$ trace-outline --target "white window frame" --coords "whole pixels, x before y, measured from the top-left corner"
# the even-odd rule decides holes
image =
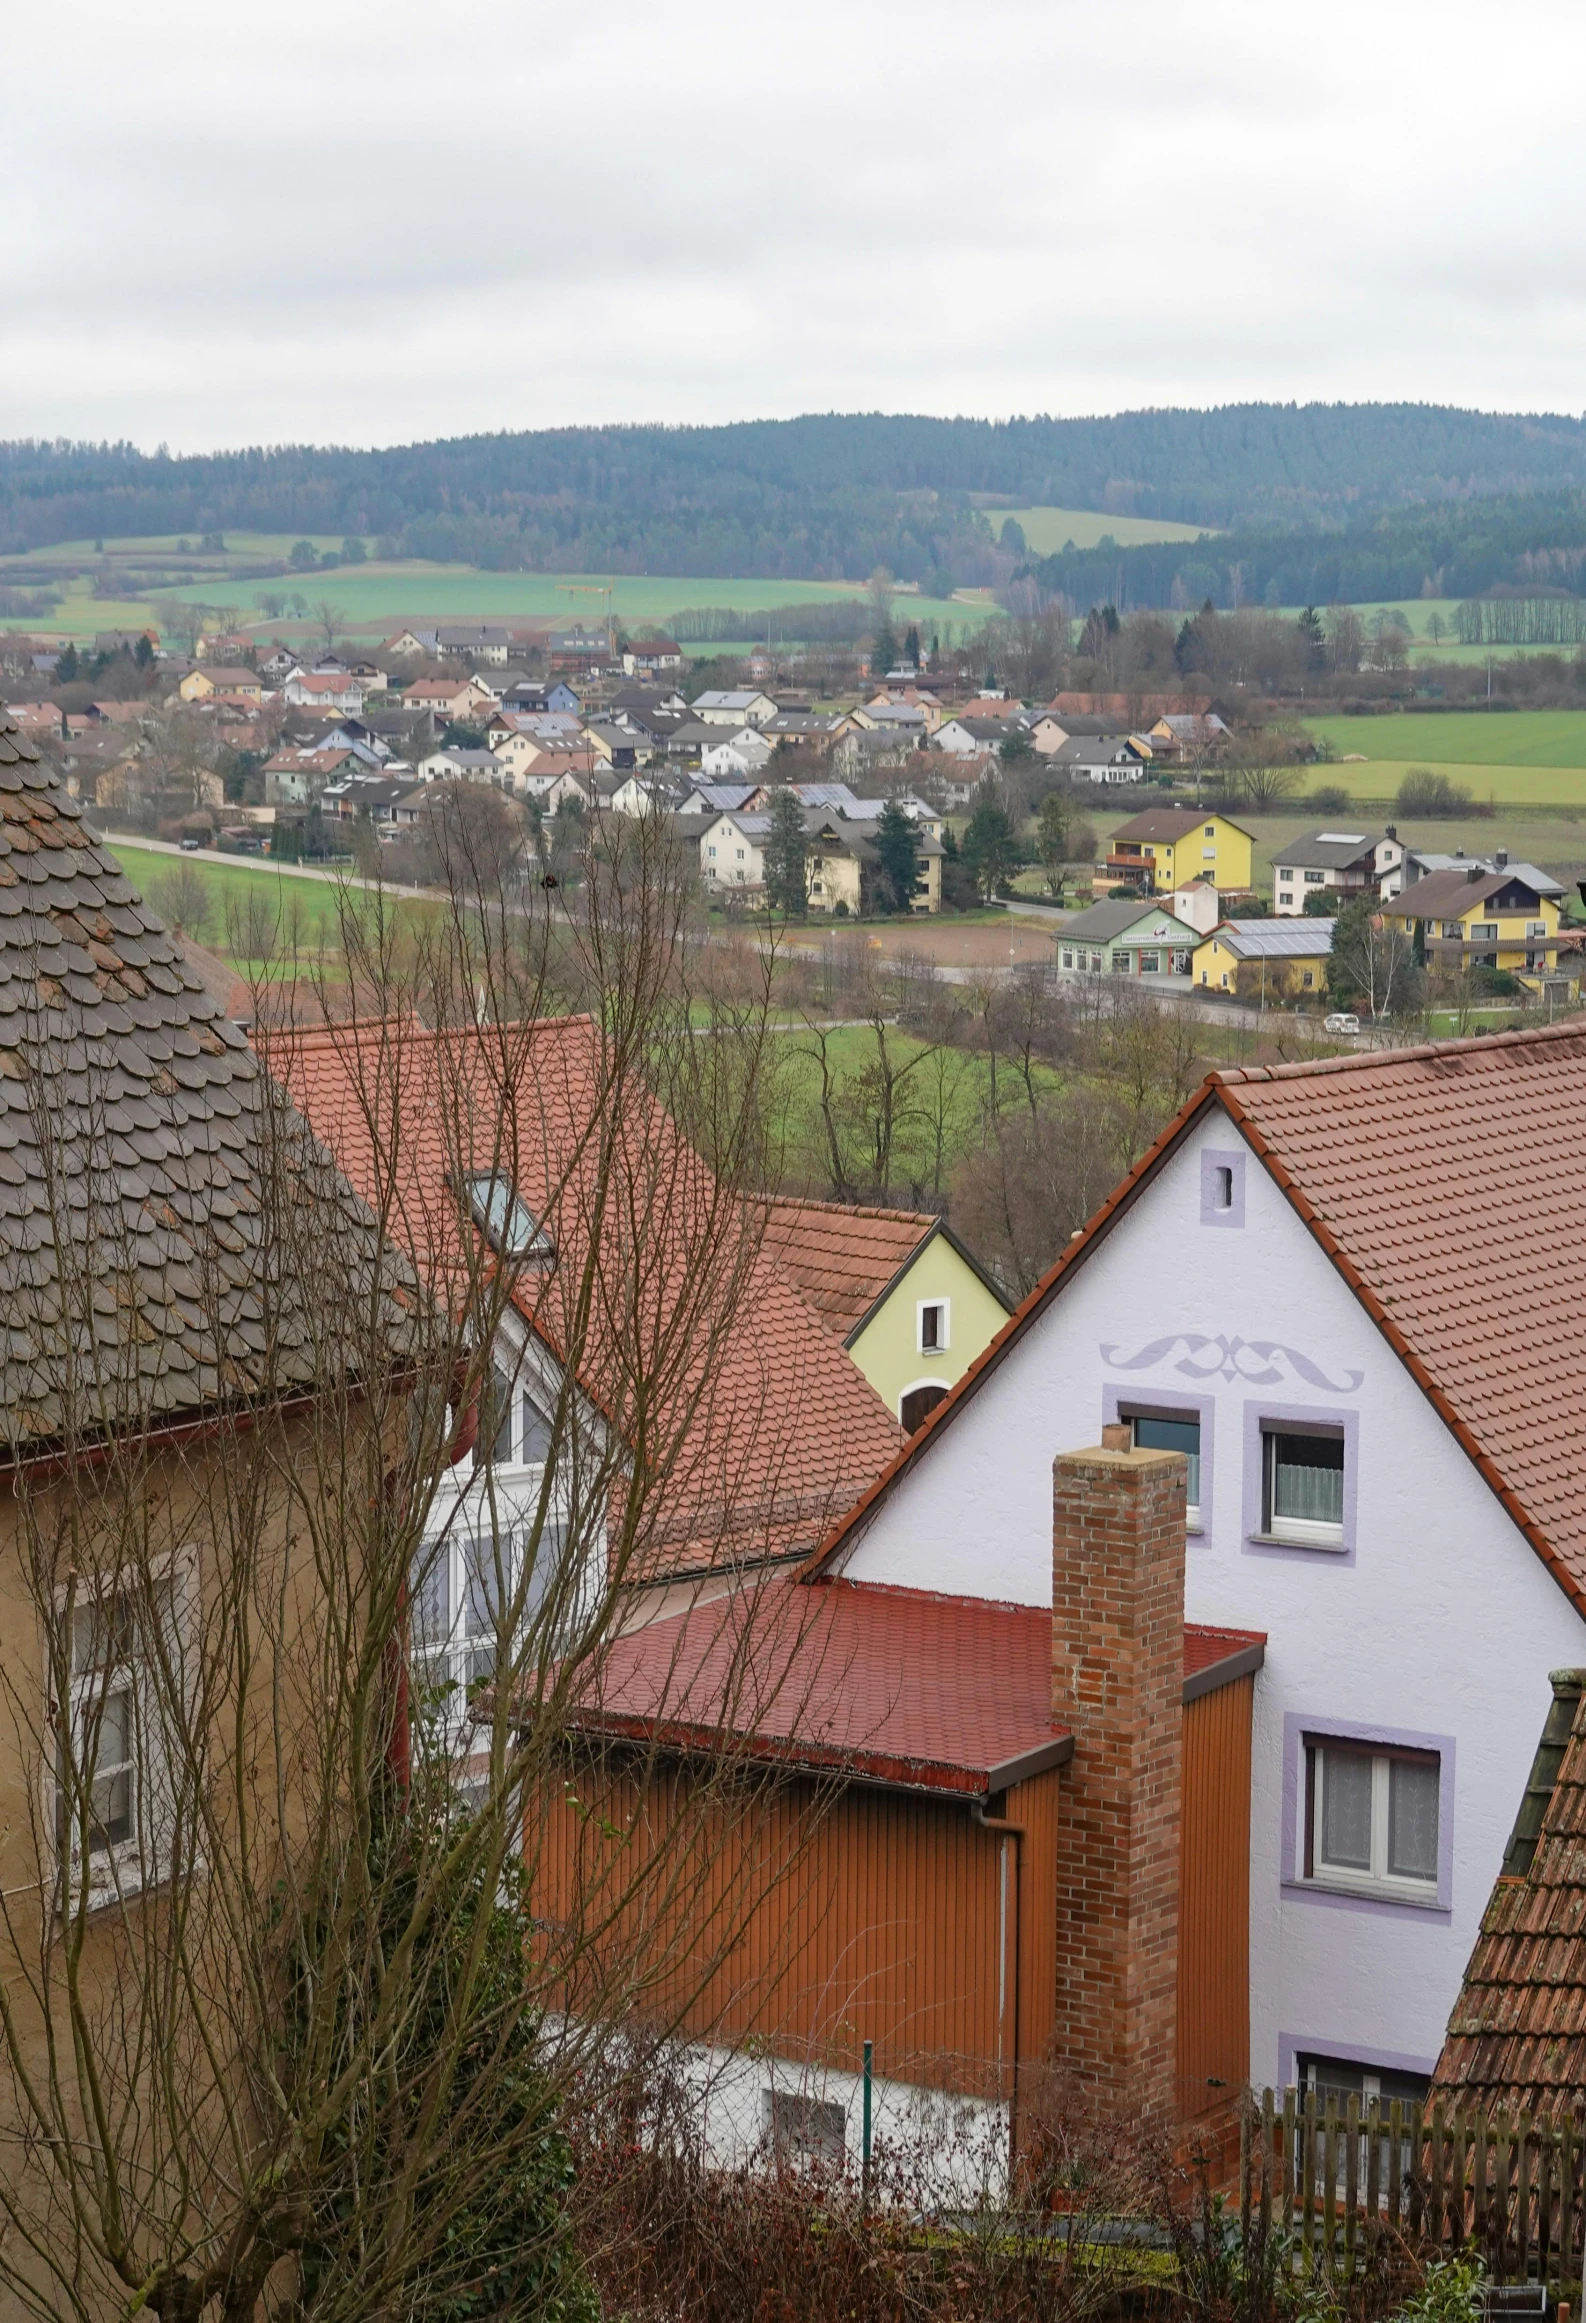
[[[1395,1873],[1388,1868],[1389,1818],[1391,1767],[1396,1758],[1436,1766],[1439,1790],[1437,1816],[1440,1857],[1444,1806],[1442,1791],[1444,1770],[1440,1753],[1351,1742],[1318,1734],[1307,1739],[1305,1856],[1302,1875],[1307,1885],[1392,1900],[1436,1903],[1440,1894],[1438,1869],[1426,1876]],[[1327,1862],[1321,1854],[1328,1758],[1369,1759],[1372,1772],[1370,1869]]]
[[[1261,1430],[1261,1539],[1296,1546],[1342,1549],[1345,1542],[1345,1518],[1336,1522],[1280,1516],[1276,1509],[1277,1440],[1282,1436],[1310,1434],[1324,1441],[1340,1441],[1344,1455],[1340,1488],[1341,1506],[1347,1511],[1349,1444],[1347,1432],[1302,1428],[1275,1419],[1263,1422]]]
[[[921,1354],[940,1355],[950,1351],[950,1297],[938,1296],[916,1301],[916,1352]],[[940,1317],[938,1328],[939,1336],[933,1341],[927,1341],[925,1334],[925,1318],[927,1310],[936,1309]]]
[[[165,1829],[161,1831],[158,1814],[160,1773],[157,1714],[146,1700],[140,1703],[140,1668],[147,1672],[147,1642],[126,1662],[115,1665],[106,1676],[99,1668],[76,1672],[74,1638],[67,1643],[72,1659],[66,1714],[74,1729],[91,1707],[97,1689],[126,1695],[132,1717],[131,1755],[102,1772],[96,1759],[93,1782],[109,1779],[125,1768],[132,1776],[132,1822],[127,1837],[90,1848],[86,1882],[88,1908],[97,1909],[140,1893],[146,1885],[158,1884],[172,1813],[167,1802]],[[197,1551],[186,1547],[168,1551],[152,1561],[147,1578],[156,1590],[168,1590],[173,1626],[168,1647],[180,1664],[190,1642],[197,1585]],[[68,1884],[68,1905],[76,1903],[80,1861],[76,1824],[67,1832],[63,1826],[65,1805],[58,1773],[47,1773],[58,1867]],[[144,1576],[127,1573],[95,1593],[80,1586],[73,1604],[73,1621],[92,1612],[95,1601],[112,1604],[141,1590]],[[64,1587],[56,1593],[56,1613],[64,1619],[69,1593]]]

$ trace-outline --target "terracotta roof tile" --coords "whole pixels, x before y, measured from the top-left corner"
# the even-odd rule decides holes
[[[838,1338],[845,1338],[938,1224],[935,1216],[785,1197],[766,1204],[765,1247],[779,1268],[823,1322]]]
[[[829,1534],[816,1559],[824,1566],[904,1474],[933,1451],[1012,1348],[1078,1271],[1209,1106],[1221,1106],[1236,1123],[1570,1599],[1586,1613],[1586,1474],[1570,1424],[1586,1362],[1586,1033],[1579,1019],[1546,1028],[1301,1065],[1214,1073],[1125,1178],[891,1464]]]
[[[1579,1671],[1555,1673],[1555,1699],[1522,1810],[1449,2022],[1433,2089],[1492,2108],[1501,2107],[1548,2119],[1581,2112],[1586,2100],[1586,1694]],[[1558,1725],[1566,1731],[1561,1752],[1549,1739]]]
[[[502,1171],[557,1246],[555,1266],[521,1274],[515,1303],[553,1352],[580,1348],[580,1384],[626,1430],[637,1385],[633,1336],[642,1305],[659,1331],[697,1289],[700,1266],[725,1270],[723,1303],[675,1396],[697,1398],[684,1452],[661,1492],[638,1578],[807,1552],[841,1509],[887,1464],[901,1437],[896,1421],[835,1338],[821,1327],[764,1245],[761,1216],[750,1210],[724,1226],[718,1182],[649,1096],[631,1095],[624,1123],[608,1121],[611,1065],[599,1029],[587,1016],[542,1020],[515,1037],[375,1024],[260,1032],[265,1053],[353,1183],[372,1199],[379,1163],[396,1174],[390,1229],[442,1296],[463,1265],[466,1224],[453,1185],[472,1170]],[[602,1299],[612,1319],[581,1325],[572,1309],[592,1239],[596,1206],[615,1184],[624,1201],[603,1211]],[[640,1240],[626,1241],[628,1201],[644,1219]],[[377,1153],[370,1119],[396,1125]]]

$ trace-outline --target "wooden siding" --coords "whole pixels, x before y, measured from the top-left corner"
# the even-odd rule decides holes
[[[787,2057],[858,2071],[865,2039],[871,2039],[877,2073],[980,2098],[1009,2096],[1017,2057],[1037,2058],[1050,2043],[1055,2003],[1056,1769],[1004,1793],[1005,1823],[987,1828],[973,1819],[967,1803],[854,1785],[836,1794],[793,1779],[704,1805],[686,1850],[690,1865],[650,1930],[649,1949],[674,1947],[676,1964],[653,1997],[680,2008],[687,2032],[729,2046],[757,2039]],[[674,1829],[676,1812],[686,1812],[687,1776],[655,1768],[645,1777],[582,1768],[570,1800],[553,1798],[526,1837],[538,1920],[557,1931],[599,1915],[617,1832]],[[638,1946],[637,1916],[618,1905],[599,1947]]]
[[[1197,1698],[1184,1709],[1181,1874],[1178,1980],[1178,2071],[1181,2113],[1188,2120],[1212,2111],[1247,2080],[1249,2063],[1249,1878],[1251,1747],[1254,1679],[1248,1676]]]

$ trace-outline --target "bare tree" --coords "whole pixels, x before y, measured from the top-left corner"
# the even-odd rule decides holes
[[[312,608],[312,617],[324,640],[324,651],[328,655],[334,652],[338,638],[345,629],[348,616],[345,609],[324,598],[315,602]]]
[[[799,1420],[754,1377],[755,1311],[766,1294],[755,1206],[738,1195],[762,1165],[752,1087],[770,975],[727,1023],[704,1023],[685,938],[687,904],[656,817],[634,862],[593,861],[577,924],[528,908],[464,859],[445,908],[419,917],[362,895],[341,898],[339,974],[376,1014],[263,1039],[275,1083],[243,1073],[251,1159],[228,1206],[182,1210],[196,1238],[180,1291],[207,1398],[200,1426],[162,1435],[146,1395],[154,1369],[116,1328],[150,1246],[146,1195],[106,1203],[86,1244],[80,1194],[129,1166],[116,1054],[96,1087],[76,1056],[71,1116],[60,1102],[70,1032],[45,1023],[22,1059],[63,1288],[56,1324],[32,1346],[29,1412],[49,1400],[49,1461],[30,1463],[11,1399],[15,1533],[0,1681],[20,1773],[8,1786],[0,1917],[0,2286],[25,2313],[62,2319],[146,2309],[167,2323],[450,2314],[547,2295],[565,2261],[562,2118],[583,2075],[621,2054],[637,2017],[678,2022],[743,1920],[701,1831],[758,1813],[755,1782],[724,1738],[754,1725],[753,1688],[779,1682],[729,1644],[719,1781],[679,1787],[666,1831],[601,1828],[600,1872],[550,1919],[529,1915],[565,1833],[591,1703],[635,1582],[681,1551],[709,1563],[788,1553],[781,1467]],[[714,1170],[675,1131],[681,1114],[713,1124]],[[216,1152],[236,1146],[236,1091],[212,1117]],[[596,1005],[547,1031],[546,1012],[575,987]],[[290,1086],[334,1146],[341,1177],[282,1091]]]

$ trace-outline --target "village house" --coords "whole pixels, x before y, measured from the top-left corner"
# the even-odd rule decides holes
[[[513,642],[511,631],[505,627],[480,624],[440,626],[435,633],[435,652],[439,659],[482,663],[494,667],[505,667],[509,659]]]
[[[1103,786],[1140,783],[1152,771],[1154,762],[1151,747],[1138,736],[1127,736],[1117,739],[1081,734],[1069,737],[1048,753],[1047,764],[1071,778]]]
[[[1506,971],[1534,985],[1558,968],[1559,904],[1556,896],[1527,876],[1528,868],[1512,864],[1501,850],[1488,871],[1475,862],[1424,877],[1392,901],[1389,922],[1412,936],[1420,931],[1428,963],[1457,972],[1473,966]]]
[[[773,747],[756,728],[746,726],[704,747],[700,754],[700,772],[711,781],[729,781],[763,774],[773,755]]]
[[[264,683],[259,672],[247,666],[224,666],[206,662],[190,671],[181,679],[177,691],[181,701],[192,703],[208,701],[219,695],[256,706],[264,700]]]
[[[410,712],[421,711],[441,720],[469,723],[496,707],[496,697],[487,684],[475,675],[462,679],[418,679],[405,688],[402,696],[404,707]]]
[[[694,720],[710,727],[726,727],[735,731],[745,726],[762,727],[777,714],[778,705],[772,697],[755,689],[709,690],[693,700],[691,707]]]
[[[1546,1377],[1572,1384],[1586,1349],[1586,1306],[1570,1294],[1567,1253],[1586,1246],[1586,1170],[1577,1129],[1586,1092],[1586,1034],[1571,1026],[1210,1077],[877,1484],[831,1534],[811,1570],[955,1598],[1046,1604],[1052,1455],[1117,1423],[1141,1445],[1178,1446],[1189,1461],[1188,1618],[1261,1631],[1269,1642],[1257,1689],[1250,1836],[1250,2078],[1283,2086],[1321,2062],[1360,2091],[1392,2074],[1424,2088],[1508,1837],[1549,1697],[1548,1670],[1586,1662],[1586,1500],[1569,1445],[1571,1388],[1536,1390],[1535,1299],[1546,1302]],[[1522,1148],[1545,1205],[1518,1193],[1511,1158]]]
[[[357,714],[362,711],[367,694],[378,689],[346,671],[310,671],[297,667],[282,681],[281,698],[289,706]]]
[[[827,1329],[836,1335],[907,1433],[913,1432],[1003,1326],[1010,1309],[996,1284],[941,1217],[795,1197],[779,1197],[765,1204],[765,1247]]]
[[[631,678],[657,678],[674,676],[686,667],[686,657],[679,645],[669,638],[660,637],[629,641],[624,646],[621,657],[624,674]]]
[[[1138,899],[1106,900],[1074,915],[1063,924],[1055,939],[1059,974],[1118,975],[1136,977],[1189,976],[1197,931],[1160,905],[1142,905]]]
[[[1152,808],[1122,823],[1111,835],[1104,869],[1111,878],[1129,882],[1145,893],[1165,894],[1199,876],[1209,876],[1220,890],[1250,890],[1252,835],[1218,809]]]
[[[1303,914],[1309,897],[1335,894],[1347,902],[1366,894],[1379,895],[1389,874],[1399,871],[1406,853],[1392,825],[1382,834],[1326,830],[1281,843],[1273,857],[1273,911],[1276,916]]]
[[[1224,920],[1195,946],[1190,970],[1196,985],[1266,1004],[1319,997],[1325,992],[1335,920],[1308,914],[1301,919]]]

